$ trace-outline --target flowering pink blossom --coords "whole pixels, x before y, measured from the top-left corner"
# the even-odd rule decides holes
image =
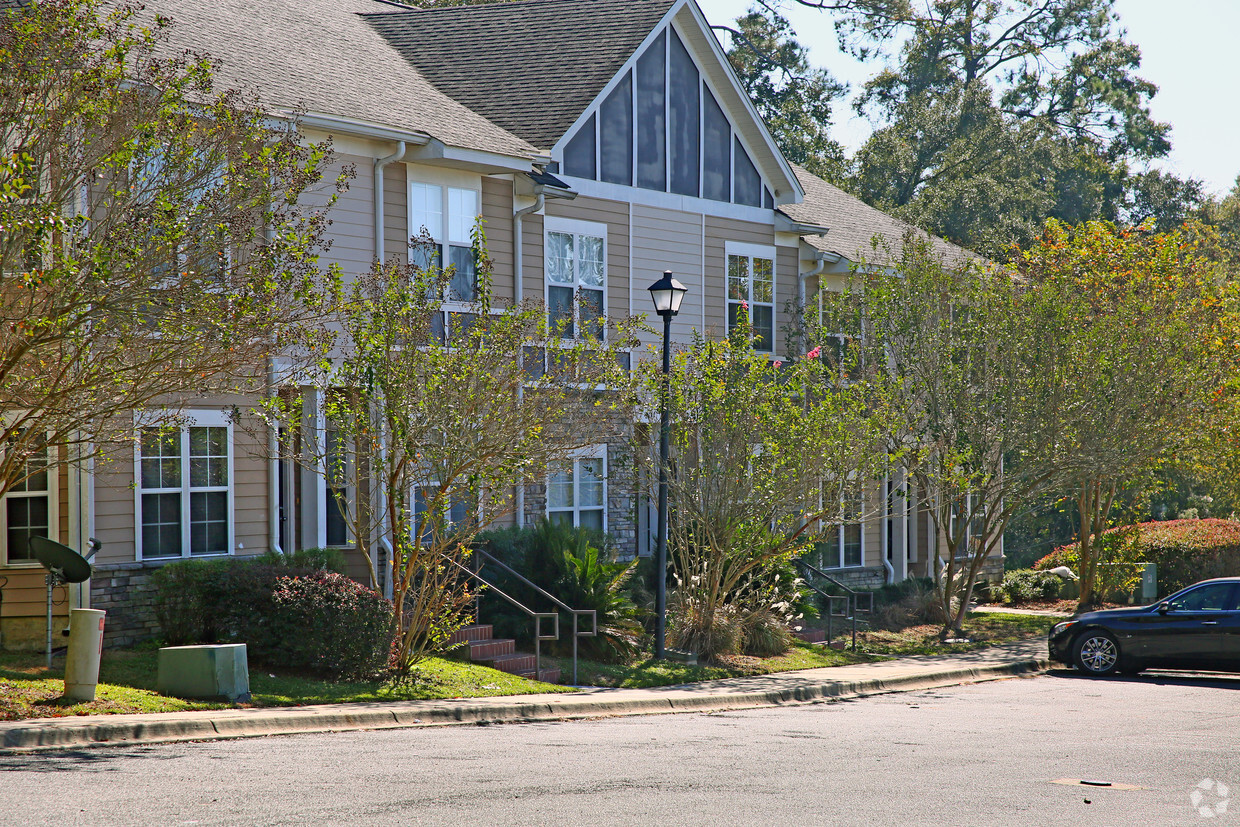
[[[782,367],[783,362],[779,360],[775,360],[773,364],[775,369],[778,369]]]
[[[816,359],[820,357],[821,353],[821,346],[816,346],[805,355],[805,359]]]
[[[749,309],[749,305],[747,301],[741,301],[740,305],[742,309],[746,310],[747,312]]]

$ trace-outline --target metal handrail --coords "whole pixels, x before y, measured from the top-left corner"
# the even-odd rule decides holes
[[[484,550],[475,548],[473,553],[497,565],[521,582],[552,602],[556,606],[572,615],[573,623],[572,651],[573,671],[573,685],[578,683],[578,638],[583,637],[597,637],[597,610],[579,610],[573,608],[563,601],[536,584],[499,559]],[[578,621],[580,616],[589,616],[591,623],[589,631],[579,631]]]
[[[535,612],[488,581],[478,572],[468,568],[455,559],[449,559],[453,564],[520,610],[525,613],[534,621],[535,665],[535,680],[541,680],[541,641],[546,640],[559,640],[559,612]],[[542,621],[548,618],[553,621],[552,625],[553,633],[549,635],[544,635],[542,629]]]
[[[851,621],[852,649],[856,651],[857,641],[857,617],[860,613],[873,614],[873,592],[860,592],[853,590],[803,559],[798,559],[794,561],[806,571],[824,579],[843,591],[846,595],[830,595],[807,580],[806,584],[817,593],[828,598],[828,627],[827,632],[828,642],[831,638],[831,618],[834,612],[832,600],[841,599],[846,600],[846,605]],[[864,596],[867,600],[867,604],[863,610],[860,600]]]

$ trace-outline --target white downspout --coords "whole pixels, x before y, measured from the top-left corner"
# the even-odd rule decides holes
[[[279,453],[278,423],[273,421],[269,429],[268,440],[268,491],[269,513],[269,548],[279,556],[285,553],[280,543],[280,526],[279,501],[283,491],[280,484],[279,469],[280,458]],[[269,355],[267,361],[268,398],[273,400],[276,395],[276,373],[274,356]]]
[[[523,290],[523,254],[522,221],[525,216],[538,211],[544,207],[545,201],[544,188],[540,185],[535,188],[535,200],[532,205],[515,211],[513,216],[514,236],[514,302],[520,302]],[[515,497],[516,524],[518,528],[524,527],[525,495],[525,484],[523,479],[518,481]],[[517,392],[523,395],[523,388]]]
[[[895,570],[889,558],[891,551],[892,528],[890,523],[893,518],[892,513],[892,501],[891,478],[889,473],[884,476],[883,485],[883,510],[885,514],[883,525],[881,546],[882,550],[881,559],[886,572],[887,583],[892,584],[896,583]]]
[[[398,141],[396,150],[392,155],[374,159],[374,256],[376,261],[382,265],[384,255],[384,187],[383,170],[389,164],[403,157],[406,151],[406,141]]]
[[[803,317],[807,312],[807,279],[821,274],[825,268],[827,254],[821,251],[815,251],[815,257],[816,265],[811,271],[798,272],[798,299]],[[806,350],[806,342],[802,339],[802,350]]]

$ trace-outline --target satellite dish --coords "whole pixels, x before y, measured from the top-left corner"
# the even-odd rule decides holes
[[[79,583],[89,579],[92,569],[86,559],[67,546],[43,537],[33,536],[29,538],[29,547],[32,554],[58,581],[68,583]]]
[[[92,569],[88,561],[72,549],[62,544],[40,536],[31,536],[28,540],[28,547],[33,557],[39,561],[48,572],[46,576],[47,598],[47,625],[46,664],[50,670],[52,663],[52,593],[55,586],[65,583],[79,583],[90,579]],[[92,549],[90,556],[98,551],[99,543],[92,538],[90,542]]]

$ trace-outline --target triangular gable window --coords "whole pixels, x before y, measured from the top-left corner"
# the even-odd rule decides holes
[[[770,191],[721,105],[674,27],[662,29],[614,85],[605,98],[563,145],[563,173],[574,177],[756,207],[774,207]]]

